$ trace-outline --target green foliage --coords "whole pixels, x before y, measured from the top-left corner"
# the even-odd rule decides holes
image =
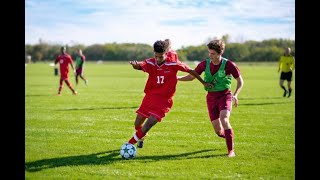
[[[273,62],[278,61],[280,56],[284,53],[284,48],[290,47],[294,56],[295,52],[295,40],[275,39],[271,39],[269,40],[265,40],[260,42],[256,41],[247,41],[243,43],[226,43],[226,48],[223,56],[236,62],[244,62],[253,61],[260,62],[269,61]],[[183,48],[177,51],[179,56],[181,51],[185,54],[186,58],[181,60],[185,60],[192,61],[198,60],[202,60],[208,57],[208,54],[206,44],[199,46],[191,46]],[[227,35],[222,37],[226,39],[230,39]]]
[[[283,53],[285,47],[291,47],[293,56],[295,53],[295,41],[283,39],[272,39],[259,42],[255,41],[247,41],[243,43],[230,43],[228,34],[221,37],[227,42],[224,56],[236,62],[247,61],[277,61],[279,56]],[[73,46],[68,46],[67,51],[74,57],[77,48],[81,48],[89,61],[103,60],[104,61],[116,61],[143,60],[150,57],[153,57],[153,49],[151,45],[136,43],[108,43],[104,44],[95,44],[88,46],[78,44]],[[42,42],[38,43],[40,44],[32,45],[25,44],[25,51],[26,55],[31,55],[34,62],[39,61],[48,60],[53,61],[60,52],[60,45],[52,45]],[[208,53],[206,43],[202,44],[204,45],[183,47],[176,50],[181,61],[189,61],[202,60],[208,57]],[[210,37],[207,41],[211,40]]]
[[[235,61],[233,62],[242,61],[249,56],[250,53],[248,47],[243,45],[239,43],[231,43],[227,45],[226,44],[226,49],[223,55],[223,56],[228,58],[229,59]]]
[[[161,122],[155,125],[149,132],[144,144],[144,148],[138,150],[136,159],[130,160],[123,160],[119,154],[120,147],[134,134],[134,128],[135,112],[140,104],[143,97],[143,90],[148,74],[133,69],[128,63],[108,63],[98,64],[88,62],[84,73],[90,82],[86,87],[81,79],[79,85],[75,86],[74,78],[70,72],[71,83],[77,88],[78,95],[74,96],[65,84],[61,96],[56,96],[59,84],[59,77],[54,75],[54,68],[44,63],[27,64],[25,69],[25,179],[295,179],[295,81],[293,81],[293,96],[289,98],[282,98],[282,90],[278,84],[277,63],[237,63],[241,70],[244,81],[244,87],[239,96],[239,107],[233,108],[230,120],[235,134],[235,151],[237,156],[228,159],[225,140],[215,135],[208,117],[205,99],[206,94],[200,82],[196,80],[189,82],[178,82],[177,89],[172,109]],[[232,89],[236,88],[234,79]],[[185,75],[182,71],[179,75]],[[194,68],[194,64],[189,65]]]
[[[179,55],[179,59],[183,61],[186,60],[199,60],[197,61],[204,59],[208,56],[208,52],[206,46],[204,45],[202,46],[189,46],[177,51],[178,57]],[[181,58],[180,56],[181,52],[185,55],[186,59]]]

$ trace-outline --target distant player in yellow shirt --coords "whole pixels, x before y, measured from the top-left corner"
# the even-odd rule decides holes
[[[288,95],[289,98],[291,95],[292,89],[291,85],[292,79],[292,73],[295,67],[295,61],[294,56],[291,55],[291,50],[288,46],[288,48],[285,48],[285,50],[284,55],[281,56],[279,62],[279,67],[278,72],[281,72],[280,77],[280,86],[284,91],[283,97],[285,97]],[[286,88],[285,89],[284,82],[285,80],[287,80],[288,91]]]

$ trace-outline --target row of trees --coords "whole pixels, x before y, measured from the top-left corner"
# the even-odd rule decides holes
[[[285,47],[290,47],[292,50],[293,56],[295,51],[295,41],[286,39],[272,39],[260,41],[246,41],[242,43],[230,43],[228,34],[221,37],[226,43],[226,49],[223,56],[236,62],[251,61],[278,61],[280,55],[282,55]],[[86,56],[88,61],[95,61],[99,60],[106,61],[126,61],[135,59],[138,60],[142,60],[146,58],[153,57],[153,47],[147,44],[135,43],[108,43],[104,44],[95,44],[88,46],[79,44],[71,46],[66,45],[68,53],[75,57],[77,48],[81,48]],[[26,44],[25,49],[26,57],[31,56],[33,62],[42,61],[53,61],[58,54],[60,54],[60,48],[63,44],[51,44],[41,41],[39,43],[34,45]],[[184,47],[176,50],[181,61],[193,61],[197,60],[199,61],[209,57],[206,45],[211,39],[209,37],[208,40],[201,45]]]
[[[226,48],[223,56],[236,62],[253,61],[278,61],[280,56],[284,53],[284,48],[290,47],[292,51],[292,55],[295,55],[295,40],[277,39],[268,39],[270,40],[256,41],[247,41],[243,43],[229,43],[226,40]],[[205,44],[201,46],[191,46],[184,48],[178,50],[179,59],[192,60],[199,60],[203,59],[208,58],[208,52]]]

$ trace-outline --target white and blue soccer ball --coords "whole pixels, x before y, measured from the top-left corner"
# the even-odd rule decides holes
[[[127,160],[132,159],[136,157],[137,150],[135,146],[134,145],[129,143],[124,143],[126,144],[123,144],[120,150],[120,154],[122,158]]]

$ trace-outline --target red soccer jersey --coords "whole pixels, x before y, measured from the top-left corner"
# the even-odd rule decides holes
[[[69,64],[73,63],[72,57],[68,54],[61,54],[56,58],[55,63],[57,63],[57,61],[60,65],[60,71],[61,77],[67,78],[68,76],[69,68]]]
[[[147,82],[144,91],[147,94],[156,94],[169,98],[173,97],[176,90],[177,78],[177,72],[180,71],[187,72],[192,69],[186,64],[179,61],[173,61],[170,59],[166,59],[165,63],[160,66],[158,66],[158,65],[155,58],[150,58],[141,62],[140,65],[143,71],[149,74]]]
[[[166,53],[167,59],[171,59],[171,61],[177,61],[178,60],[178,56],[176,52],[173,50],[171,49]]]

